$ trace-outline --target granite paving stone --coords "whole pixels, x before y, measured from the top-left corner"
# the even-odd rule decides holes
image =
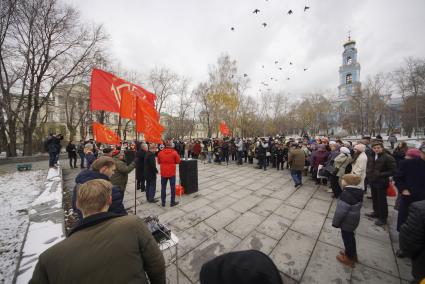
[[[258,250],[268,255],[276,245],[278,241],[268,236],[256,231],[253,231],[233,249],[234,251],[243,250],[252,250],[250,249]]]
[[[260,224],[264,219],[264,217],[249,211],[247,211],[231,223],[225,227],[225,229],[234,235],[242,239],[244,238]]]
[[[331,201],[326,201],[318,199],[312,198],[307,204],[305,208],[307,210],[311,211],[325,215],[327,215],[329,210],[330,204],[331,206]]]
[[[291,227],[292,230],[305,234],[313,238],[318,238],[319,235],[322,228],[322,226],[327,216],[317,213],[311,211],[303,210],[297,217]]]
[[[205,220],[205,223],[216,230],[217,231],[221,229],[233,221],[241,215],[241,213],[230,208],[226,208],[212,216]]]
[[[288,275],[295,280],[300,281],[314,248],[315,242],[313,238],[309,237],[291,230],[289,229],[273,250],[270,256],[280,271]]]
[[[271,213],[277,209],[277,208],[282,202],[281,200],[272,198],[265,198],[265,199],[259,202],[256,206],[251,209],[251,211],[265,217],[270,215]]]
[[[366,284],[399,284],[401,280],[389,274],[384,273],[380,271],[375,270],[368,267],[360,264],[356,264],[355,268],[353,269],[352,276],[352,282],[353,284],[357,283]]]
[[[291,206],[286,204],[283,204],[277,208],[273,213],[281,216],[287,219],[294,220],[295,220],[298,215],[302,210],[298,208],[294,207]]]
[[[287,231],[288,227],[288,222],[282,217],[278,215],[274,214],[272,214],[259,225],[256,229],[258,231],[277,240],[280,240],[284,233]]]
[[[350,283],[351,273],[352,269],[345,266],[340,263],[336,260],[336,257],[339,253],[339,248],[320,242],[318,242],[315,247],[309,263],[308,262],[307,268],[303,276],[301,283]]]

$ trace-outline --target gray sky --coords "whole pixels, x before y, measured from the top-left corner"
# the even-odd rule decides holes
[[[121,1],[105,0],[66,0],[80,9],[84,20],[104,25],[106,31],[110,37],[110,53],[125,68],[139,71],[145,74],[152,68],[165,66],[182,75],[191,78],[193,85],[207,78],[208,65],[213,64],[221,54],[226,53],[238,62],[238,75],[248,74],[251,80],[248,94],[257,95],[262,81],[270,81],[270,76],[280,80],[269,85],[274,91],[282,90],[298,97],[306,93],[318,91],[331,91],[336,93],[338,82],[338,69],[341,64],[343,45],[347,38],[347,31],[351,30],[352,38],[357,41],[358,59],[361,66],[361,80],[365,80],[366,76],[393,70],[401,65],[406,56],[425,57],[425,0],[355,0],[350,1],[336,0],[209,0],[125,0]],[[295,12],[291,15],[286,15],[289,9]],[[252,13],[255,8],[261,11],[257,14]],[[304,7],[309,5],[310,9],[304,12]],[[263,21],[267,23],[267,28],[262,26]],[[279,61],[278,65],[273,64],[275,60]],[[309,68],[305,73],[302,68]],[[278,66],[284,68],[280,72]],[[231,27],[236,28],[232,33]],[[294,63],[291,67],[289,61]]]

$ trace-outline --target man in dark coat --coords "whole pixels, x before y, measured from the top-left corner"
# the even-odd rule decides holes
[[[75,144],[73,140],[70,140],[66,148],[66,152],[68,153],[68,157],[70,166],[70,168],[76,168],[77,156],[77,150]]]
[[[137,189],[142,191],[143,193],[145,190],[145,185],[144,166],[144,162],[146,153],[148,148],[146,143],[143,143],[139,144],[138,149],[136,153],[137,160],[136,165],[136,173]]]
[[[76,227],[66,239],[49,248],[40,255],[29,284],[44,283],[121,283],[166,284],[165,261],[157,243],[143,220],[135,216],[124,216],[108,212],[109,205],[111,201],[112,184],[105,180],[96,179],[88,182],[80,187],[77,199],[77,207],[81,210],[84,217],[82,224]]]
[[[399,238],[400,247],[404,254],[412,259],[412,274],[415,280],[410,283],[420,283],[425,277],[425,207],[425,200],[421,201],[415,202],[410,205],[408,217],[405,223],[401,226]]]
[[[143,166],[144,174],[144,178],[146,181],[146,198],[149,203],[154,203],[158,200],[156,198],[155,200],[156,187],[156,183],[157,175],[158,171],[156,167],[155,154],[157,152],[157,148],[155,144],[151,144],[149,149],[146,153],[144,157],[144,168]]]
[[[373,155],[368,157],[367,168],[366,173],[368,181],[371,186],[373,206],[373,212],[366,214],[367,217],[377,218],[375,225],[382,226],[386,224],[388,215],[387,194],[387,189],[389,182],[389,178],[394,175],[396,168],[396,163],[393,157],[385,151],[381,141],[376,141],[372,143]]]
[[[49,167],[55,167],[58,161],[59,156],[61,147],[60,143],[63,138],[64,137],[60,134],[56,135],[50,134],[45,143],[45,146],[46,150],[49,154]]]
[[[97,159],[93,164],[91,170],[86,170],[79,173],[75,179],[76,185],[73,192],[72,199],[72,205],[74,212],[76,212],[79,218],[80,222],[84,219],[81,211],[77,207],[77,199],[78,191],[81,185],[89,181],[96,179],[101,179],[109,181],[111,176],[115,170],[115,161],[110,157],[104,156]],[[112,202],[109,207],[109,212],[118,214],[127,215],[127,211],[125,209],[123,205],[123,193],[117,187],[113,186],[112,189]]]

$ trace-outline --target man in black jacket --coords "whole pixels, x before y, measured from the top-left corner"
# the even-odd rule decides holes
[[[138,144],[138,149],[136,153],[137,162],[136,163],[136,171],[137,189],[142,191],[143,193],[145,190],[145,183],[146,183],[144,175],[144,161],[146,153],[148,148],[146,143],[142,143]]]
[[[83,184],[89,181],[96,179],[101,179],[109,181],[111,177],[115,170],[115,162],[113,158],[105,156],[103,156],[94,161],[90,170],[81,171],[79,175],[77,175],[76,180],[76,185],[73,192],[72,201],[73,210],[77,213],[79,218],[80,222],[84,219],[81,211],[77,207],[77,198],[79,187]],[[127,215],[127,211],[125,209],[123,205],[123,194],[117,186],[113,186],[112,191],[112,203],[109,208],[108,212]]]
[[[393,157],[386,152],[381,141],[374,141],[372,144],[374,155],[368,156],[367,169],[366,173],[368,181],[371,186],[373,206],[373,212],[366,214],[367,217],[377,218],[375,225],[382,226],[386,224],[388,216],[387,193],[387,189],[389,182],[389,178],[394,175],[396,168],[396,163]]]
[[[408,217],[405,223],[401,226],[399,238],[400,247],[404,254],[412,259],[412,274],[415,280],[410,283],[420,283],[425,277],[425,200],[421,201],[410,204]]]
[[[146,198],[149,203],[154,203],[159,199],[155,199],[156,187],[156,180],[158,171],[156,167],[155,154],[157,152],[157,148],[155,144],[151,144],[149,148],[149,151],[146,152],[144,159],[144,177],[146,181]]]

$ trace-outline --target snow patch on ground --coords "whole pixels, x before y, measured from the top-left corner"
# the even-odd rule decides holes
[[[40,193],[44,188],[43,183],[47,172],[43,170],[31,171],[8,173],[0,176],[0,259],[0,283],[10,283],[12,282],[23,240],[29,223],[28,212],[29,207],[32,202]]]

